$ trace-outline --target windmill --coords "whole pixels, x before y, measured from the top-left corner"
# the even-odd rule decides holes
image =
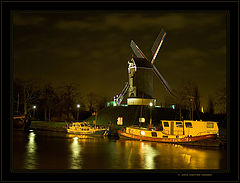
[[[164,86],[169,93],[174,96],[168,84],[164,78],[154,65],[154,61],[155,61],[164,40],[166,35],[166,32],[162,29],[154,43],[152,49],[151,49],[153,56],[151,60],[148,60],[147,58],[133,40],[131,40],[130,46],[132,49],[136,57],[132,57],[130,61],[128,61],[128,66],[129,82],[125,84],[125,86],[121,94],[114,98],[115,102],[119,105],[120,105],[128,90],[128,95],[127,104],[130,105],[148,105],[151,103],[155,105],[157,100],[152,97],[153,91],[153,73],[155,74]]]

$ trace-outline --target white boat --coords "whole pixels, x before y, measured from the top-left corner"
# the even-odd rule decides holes
[[[73,122],[72,124],[67,126],[67,133],[79,134],[92,135],[104,135],[104,133],[105,133],[107,129],[105,128],[103,128],[95,126],[94,127],[89,125],[89,123],[85,122]]]

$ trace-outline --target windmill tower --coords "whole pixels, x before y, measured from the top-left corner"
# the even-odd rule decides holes
[[[157,38],[151,50],[153,55],[152,59],[148,60],[147,58],[133,40],[131,42],[130,46],[132,49],[135,55],[136,56],[132,57],[130,61],[128,61],[128,68],[129,82],[125,84],[125,86],[121,94],[114,98],[115,101],[119,106],[121,103],[128,90],[128,95],[127,104],[130,105],[150,105],[151,102],[154,106],[156,103],[156,99],[153,98],[153,73],[158,77],[161,82],[170,94],[174,96],[168,84],[164,78],[154,65],[154,62],[161,47],[166,35],[166,32],[162,29]]]
[[[153,56],[151,60],[148,60],[147,58],[133,40],[132,40],[130,45],[136,57],[132,57],[132,59],[128,62],[129,84],[128,97],[127,101],[128,105],[148,105],[151,103],[155,105],[157,100],[152,97],[153,91],[153,73],[158,77],[164,86],[171,95],[173,95],[170,88],[167,83],[166,81],[154,65],[154,62],[161,47],[166,35],[166,32],[162,29],[157,38],[152,48],[152,52]]]

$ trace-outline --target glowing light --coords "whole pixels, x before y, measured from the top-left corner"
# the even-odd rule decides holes
[[[156,165],[155,164],[155,160],[154,162],[155,157],[159,155],[160,154],[159,151],[155,150],[157,149],[155,148],[150,145],[146,143],[142,143],[140,147],[141,147],[140,149],[141,153],[144,157],[144,165],[143,163],[144,169],[154,169]]]
[[[170,106],[173,108],[171,109],[175,109],[175,105]]]
[[[37,162],[36,155],[37,146],[35,142],[35,136],[37,136],[33,133],[35,132],[33,132],[29,133],[29,137],[28,135],[29,140],[27,144],[26,148],[27,152],[26,150],[25,168],[28,169],[35,169],[36,167]]]
[[[153,103],[151,101],[149,105],[150,105],[151,108],[153,105]]]
[[[82,163],[82,158],[80,154],[81,150],[81,147],[78,140],[77,141],[78,137],[74,137],[74,141],[72,143],[70,148],[71,148],[72,153],[71,160],[71,164],[70,168],[73,169],[79,169],[83,167],[81,167]]]
[[[80,108],[80,104],[77,104],[77,108]]]
[[[204,113],[204,110],[202,105],[201,112]]]
[[[29,132],[33,132],[33,130],[29,130]]]
[[[146,122],[145,121],[145,118],[139,118],[139,122],[142,123]]]
[[[141,135],[145,135],[145,132],[143,131],[141,131]]]
[[[36,109],[36,106],[34,104],[33,109]]]
[[[123,125],[123,117],[118,117],[117,121],[117,125]]]

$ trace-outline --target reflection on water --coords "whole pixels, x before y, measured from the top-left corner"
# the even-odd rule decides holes
[[[126,140],[119,140],[116,144],[119,146],[118,149],[122,149],[122,153],[118,156],[124,157],[124,151],[127,155],[128,165],[126,168],[133,169],[131,168],[137,169],[135,168],[146,169],[221,169],[226,168],[226,152],[221,149],[204,149],[197,147],[191,147],[179,145],[163,143],[151,142],[142,141]]]
[[[71,167],[69,168],[74,169],[81,169],[81,159],[80,157],[81,147],[78,141],[78,137],[74,137],[73,140],[73,141],[70,147],[71,147],[72,154],[71,161]]]
[[[37,165],[36,158],[36,153],[37,147],[35,142],[35,138],[36,134],[34,132],[30,132],[28,138],[28,142],[26,148],[25,165],[26,169],[36,169],[36,163]]]
[[[100,137],[79,136],[63,134],[54,135],[50,132],[31,132],[27,134],[19,132],[14,135],[13,145],[14,149],[13,153],[14,167],[16,169],[226,169],[226,150],[222,149],[205,149],[197,147],[194,148],[185,146],[163,143],[129,140],[120,139],[118,140],[112,140],[108,138]],[[20,139],[26,139],[25,141]]]
[[[155,164],[154,158],[160,154],[159,151],[155,150],[157,149],[153,147],[147,143],[143,142],[140,142],[140,150],[139,152],[140,156],[143,156],[142,160],[143,159],[142,163],[143,163],[142,167],[145,169],[154,169],[156,167]]]

